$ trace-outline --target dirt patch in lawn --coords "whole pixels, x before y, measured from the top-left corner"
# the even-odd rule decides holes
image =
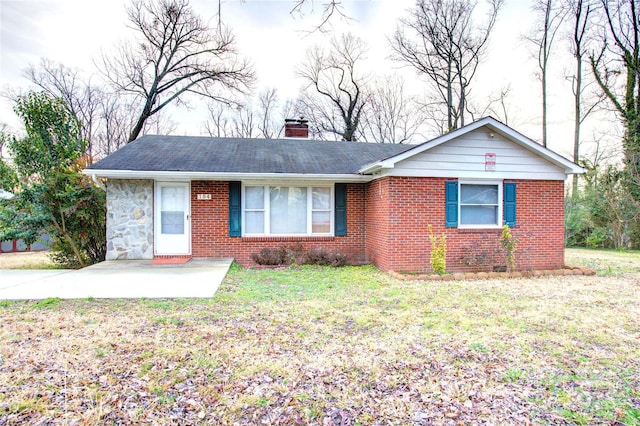
[[[405,425],[516,424],[637,424],[640,420],[640,274],[629,274],[619,277],[577,276],[431,283],[397,280],[370,267],[320,268],[294,268],[283,270],[244,270],[233,267],[213,300],[65,301],[50,299],[38,302],[3,302],[0,310],[0,424],[316,424],[320,425],[391,424]]]
[[[0,269],[48,269],[55,268],[55,266],[51,261],[48,251],[35,251],[33,252],[1,253],[0,254]]]

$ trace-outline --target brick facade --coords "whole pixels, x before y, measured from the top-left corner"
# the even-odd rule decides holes
[[[365,204],[364,195],[366,187],[362,184],[350,184],[347,188],[347,235],[343,237],[230,237],[228,233],[228,214],[229,186],[228,182],[212,181],[193,181],[191,185],[192,239],[192,256],[197,257],[232,257],[241,264],[252,264],[251,255],[258,252],[263,248],[275,248],[300,244],[306,249],[315,248],[322,248],[330,252],[338,252],[346,254],[350,262],[358,264],[367,262],[364,247],[365,231],[364,216]],[[197,200],[197,194],[212,194],[211,200]]]
[[[251,255],[266,247],[271,248],[300,244],[306,248],[318,248],[345,253],[351,263],[374,263],[379,269],[403,272],[430,272],[429,252],[430,248],[428,226],[431,225],[434,233],[447,235],[447,270],[451,272],[489,270],[505,265],[499,242],[501,230],[471,230],[445,227],[445,181],[451,179],[435,178],[385,177],[366,184],[349,184],[347,188],[347,237],[228,237],[228,182],[210,181],[195,181],[191,183],[192,251],[193,257],[233,257],[241,264],[252,264]],[[511,233],[518,239],[516,255],[517,266],[519,270],[561,268],[564,263],[564,202],[562,181],[517,181],[517,222]],[[197,200],[198,193],[212,195],[211,200]]]
[[[366,192],[366,222],[367,226],[366,247],[367,259],[383,270],[394,270],[400,272],[431,272],[430,260],[429,224],[437,235],[445,234],[447,239],[447,271],[453,272],[474,271],[490,271],[497,267],[506,266],[499,241],[501,229],[481,230],[445,228],[445,182],[452,179],[437,178],[387,177],[369,183]],[[564,264],[564,181],[522,181],[517,181],[517,211],[516,225],[511,232],[518,241],[516,252],[516,261],[518,270],[561,268]]]

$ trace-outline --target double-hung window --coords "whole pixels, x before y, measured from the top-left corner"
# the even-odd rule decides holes
[[[459,210],[460,226],[475,226],[479,227],[490,226],[499,226],[501,223],[501,185],[497,184],[492,184],[462,183],[461,181],[460,186]]]
[[[447,181],[445,189],[446,207],[446,227],[472,228],[495,228],[503,225],[516,226],[516,182],[469,181]]]
[[[333,228],[333,188],[329,186],[295,186],[273,185],[260,186],[246,185],[244,189],[243,215],[244,221],[244,235],[331,235]]]

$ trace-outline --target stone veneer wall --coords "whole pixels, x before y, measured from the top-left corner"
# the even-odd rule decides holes
[[[153,180],[137,180],[109,179],[107,183],[107,216],[106,225],[107,249],[106,260],[137,259],[153,259],[153,197],[154,187]]]

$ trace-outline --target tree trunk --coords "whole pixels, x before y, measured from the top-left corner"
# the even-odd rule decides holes
[[[542,70],[542,145],[547,148],[547,99],[546,70],[546,62]]]
[[[581,95],[582,73],[582,55],[578,52],[576,55],[576,72],[575,95],[574,99],[575,103],[574,114],[575,114],[574,133],[574,138],[573,161],[577,164],[579,160],[580,133],[581,123]],[[578,192],[578,174],[574,174],[572,182],[572,195],[576,196]]]

